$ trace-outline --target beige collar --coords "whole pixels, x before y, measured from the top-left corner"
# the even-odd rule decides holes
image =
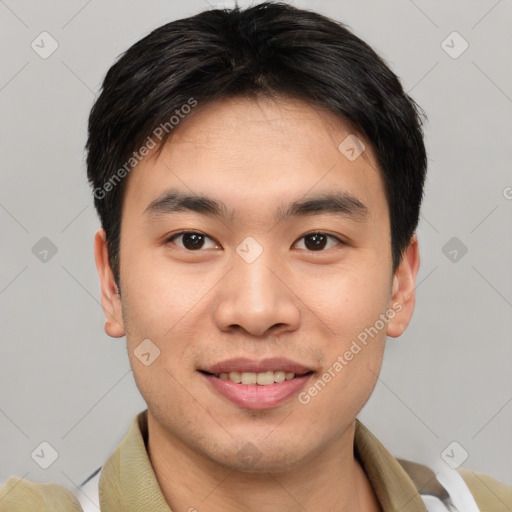
[[[147,408],[135,417],[126,436],[102,468],[99,484],[99,498],[102,512],[117,512],[121,510],[128,512],[138,512],[142,510],[150,510],[154,512],[172,512],[165,500],[158,483],[147,452]],[[374,490],[383,512],[426,512],[426,509],[412,481],[398,462],[360,421],[356,420],[354,452],[366,473]]]

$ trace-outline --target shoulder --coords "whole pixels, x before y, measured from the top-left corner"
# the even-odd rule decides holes
[[[457,469],[472,494],[478,506],[482,512],[510,512],[512,509],[512,486],[508,486],[501,482],[486,474],[474,471],[468,468],[462,467]]]
[[[23,478],[12,476],[0,487],[0,512],[83,512],[79,503],[71,491],[59,485],[50,483],[35,483]]]

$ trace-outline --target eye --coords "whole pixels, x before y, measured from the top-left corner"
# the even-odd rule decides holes
[[[324,233],[318,232],[307,234],[300,238],[299,241],[304,240],[303,244],[305,249],[313,251],[319,252],[326,248],[328,249],[334,246],[339,245],[344,243],[340,239],[332,235]],[[336,242],[329,245],[329,239],[330,239]],[[296,242],[297,245],[300,242]]]
[[[166,244],[173,243],[188,251],[196,251],[201,249],[216,248],[221,248],[213,239],[203,233],[190,231],[175,233],[165,241]],[[340,239],[332,235],[320,232],[315,232],[304,235],[294,244],[296,245],[303,240],[303,247],[298,248],[316,252],[321,252],[325,249],[331,248],[337,245],[342,245],[343,243]],[[178,244],[176,240],[182,240]],[[208,240],[210,244],[208,248]]]
[[[182,248],[187,250],[194,251],[204,248],[219,248],[219,245],[212,239],[206,235],[202,233],[198,232],[181,232],[175,234],[168,238],[165,242],[166,244],[171,243],[175,243],[175,240],[181,239],[181,246],[179,243],[175,244]],[[212,243],[213,247],[204,247],[207,239]]]

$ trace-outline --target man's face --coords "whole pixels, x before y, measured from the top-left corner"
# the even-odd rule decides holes
[[[197,111],[173,130],[173,135],[160,154],[144,160],[129,175],[123,204],[120,250],[121,303],[107,332],[115,337],[126,333],[130,361],[138,387],[147,404],[151,421],[168,441],[216,463],[243,470],[264,471],[291,468],[327,450],[352,424],[374,388],[382,361],[386,335],[398,336],[406,327],[413,308],[400,303],[400,290],[411,286],[409,266],[393,277],[389,215],[384,186],[369,144],[358,159],[350,149],[350,139],[338,147],[352,133],[338,118],[295,100],[268,101],[237,98],[215,103]],[[188,201],[178,210],[176,198],[154,204],[170,191],[181,195],[206,197],[222,206],[217,214],[207,213],[204,202]],[[324,198],[323,205],[318,203],[290,211],[289,205]]]

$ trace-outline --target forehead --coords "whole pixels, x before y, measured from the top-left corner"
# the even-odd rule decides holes
[[[368,143],[338,116],[303,101],[287,98],[276,100],[240,97],[227,99],[195,108],[193,113],[180,122],[159,152],[155,151],[138,164],[130,174],[125,192],[125,204],[136,205],[141,212],[167,188],[176,186],[189,193],[213,196],[237,209],[261,207],[271,203],[282,203],[285,197],[296,199],[311,193],[320,194],[332,191],[334,187],[365,199],[371,206],[385,199],[385,191],[372,149]],[[364,151],[357,157],[363,146],[357,144],[364,144]]]
[[[192,150],[201,147],[227,155],[241,151],[251,157],[256,153],[262,158],[271,151],[273,160],[277,157],[276,150],[282,150],[282,156],[288,159],[294,154],[318,157],[318,151],[314,151],[318,145],[329,146],[337,154],[340,136],[354,133],[348,122],[328,110],[302,100],[279,96],[273,99],[261,97],[254,98],[242,96],[225,99],[199,106],[174,129],[170,141],[174,146],[180,144],[180,150]],[[257,142],[266,142],[266,148],[259,146]]]

